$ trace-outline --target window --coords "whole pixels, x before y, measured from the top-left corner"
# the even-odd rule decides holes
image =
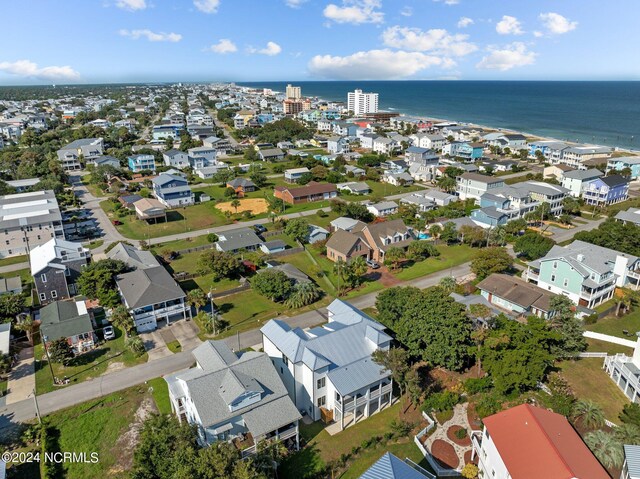
[[[280,367],[280,373],[283,374],[283,367]]]
[[[40,293],[40,299],[41,301],[45,301],[46,299],[46,294],[44,293]]]
[[[288,359],[283,353],[282,356],[282,360],[286,367],[287,366],[288,368]]]
[[[44,284],[45,282],[46,284],[47,280],[46,274],[41,274],[41,280]]]
[[[336,401],[338,401],[338,403],[341,399],[341,398],[340,394],[336,392],[335,397],[336,395]]]
[[[557,269],[558,264],[557,261],[554,261],[553,264],[553,269]]]
[[[54,290],[52,291],[51,292],[51,298],[53,299],[57,298],[57,292],[58,291]]]
[[[326,396],[322,396],[317,399],[317,405],[318,407],[322,407],[325,406],[326,402]]]
[[[10,241],[8,240],[6,240],[6,245],[9,245],[10,243]]]
[[[563,281],[563,286],[565,287],[569,286],[568,285],[569,280],[566,277]]]
[[[551,275],[551,282],[555,282],[556,277],[555,275]]]
[[[317,389],[321,389],[321,388],[325,387],[326,382],[326,378],[324,377],[317,379]]]

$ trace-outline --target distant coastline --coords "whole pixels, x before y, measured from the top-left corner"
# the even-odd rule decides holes
[[[345,101],[347,92],[357,88],[380,93],[380,109],[440,121],[448,121],[495,130],[517,132],[533,137],[544,139],[613,147],[623,151],[640,152],[640,94],[640,82],[471,82],[459,81],[325,82],[294,82],[302,88],[303,96],[316,97],[326,101]],[[269,88],[282,93],[286,84],[282,82],[238,82],[237,85],[258,88]]]

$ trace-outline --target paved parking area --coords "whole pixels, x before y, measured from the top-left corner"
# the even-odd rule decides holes
[[[19,361],[12,369],[10,373],[7,387],[8,393],[6,397],[6,405],[18,402],[28,398],[32,394],[35,389],[35,380],[34,357],[33,347],[21,350],[19,354]]]
[[[190,351],[196,348],[201,342],[197,335],[198,331],[193,321],[181,320],[172,324],[168,327],[180,344],[182,348],[182,351]]]
[[[154,331],[140,334],[145,346],[145,348],[148,354],[148,361],[150,361],[172,355],[173,353],[167,348],[166,343],[159,329]]]

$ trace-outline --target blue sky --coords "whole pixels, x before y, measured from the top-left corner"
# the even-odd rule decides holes
[[[0,84],[184,81],[357,80],[411,79],[598,80],[640,80],[640,55],[635,45],[640,2],[632,0],[452,0],[3,0],[3,37],[12,41],[0,53]]]

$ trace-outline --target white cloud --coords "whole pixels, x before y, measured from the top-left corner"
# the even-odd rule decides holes
[[[150,30],[146,29],[142,29],[130,30],[122,29],[119,31],[119,35],[131,38],[135,40],[142,38],[146,38],[149,42],[178,42],[182,39],[182,35],[176,33],[154,32]]]
[[[433,29],[425,31],[415,28],[393,26],[385,30],[382,35],[383,42],[385,46],[412,51],[428,51],[435,54],[450,56],[464,56],[477,50],[476,45],[466,41],[469,35],[461,34],[451,34],[443,29]]]
[[[323,15],[327,18],[337,23],[349,23],[353,24],[374,23],[382,23],[384,20],[384,13],[378,10],[381,6],[381,0],[342,0],[342,7],[334,4],[327,5],[323,11]]]
[[[274,56],[279,54],[282,50],[281,46],[276,43],[272,41],[269,41],[265,48],[259,49],[254,48],[250,47],[246,50],[250,53],[254,53],[261,54],[269,56]]]
[[[460,0],[433,0],[436,2],[441,2],[447,5],[456,5],[460,3]]]
[[[231,40],[227,39],[220,39],[217,44],[210,45],[209,50],[215,53],[224,54],[232,53],[237,51],[237,47]]]
[[[496,24],[496,33],[503,35],[520,35],[524,33],[521,27],[520,21],[515,17],[507,15],[503,15],[502,20]]]
[[[293,8],[300,8],[302,4],[306,2],[308,0],[285,0],[285,4],[290,7]]]
[[[76,81],[80,79],[80,74],[69,66],[49,66],[40,68],[36,63],[28,60],[20,60],[13,62],[0,62],[0,71],[10,74],[23,77],[30,77],[45,80],[51,80],[55,81],[60,80]]]
[[[544,33],[540,31],[534,31],[533,33],[534,37],[538,37],[537,38],[545,36],[544,35]]]
[[[409,77],[424,69],[434,66],[449,68],[455,66],[455,62],[451,60],[418,52],[394,51],[388,49],[361,51],[348,56],[315,55],[308,64],[309,71],[314,75],[325,78],[336,79],[375,80],[396,79]]]
[[[143,10],[147,8],[146,0],[117,0],[115,4],[118,8],[131,11]]]
[[[475,23],[474,20],[468,17],[461,17],[458,22],[457,25],[458,28],[465,28]]]
[[[413,14],[413,10],[411,7],[407,6],[406,6],[402,8],[400,12],[401,15],[407,17],[411,17]]]
[[[541,14],[539,17],[549,34],[556,35],[565,34],[577,28],[578,22],[569,20],[565,17],[557,13],[550,12]]]
[[[194,6],[200,11],[209,14],[216,13],[220,3],[220,0],[193,0]]]
[[[489,54],[483,57],[476,67],[480,69],[496,69],[502,71],[506,71],[516,67],[534,64],[537,54],[528,50],[526,45],[521,42],[515,42],[502,48],[492,47],[488,49]]]

